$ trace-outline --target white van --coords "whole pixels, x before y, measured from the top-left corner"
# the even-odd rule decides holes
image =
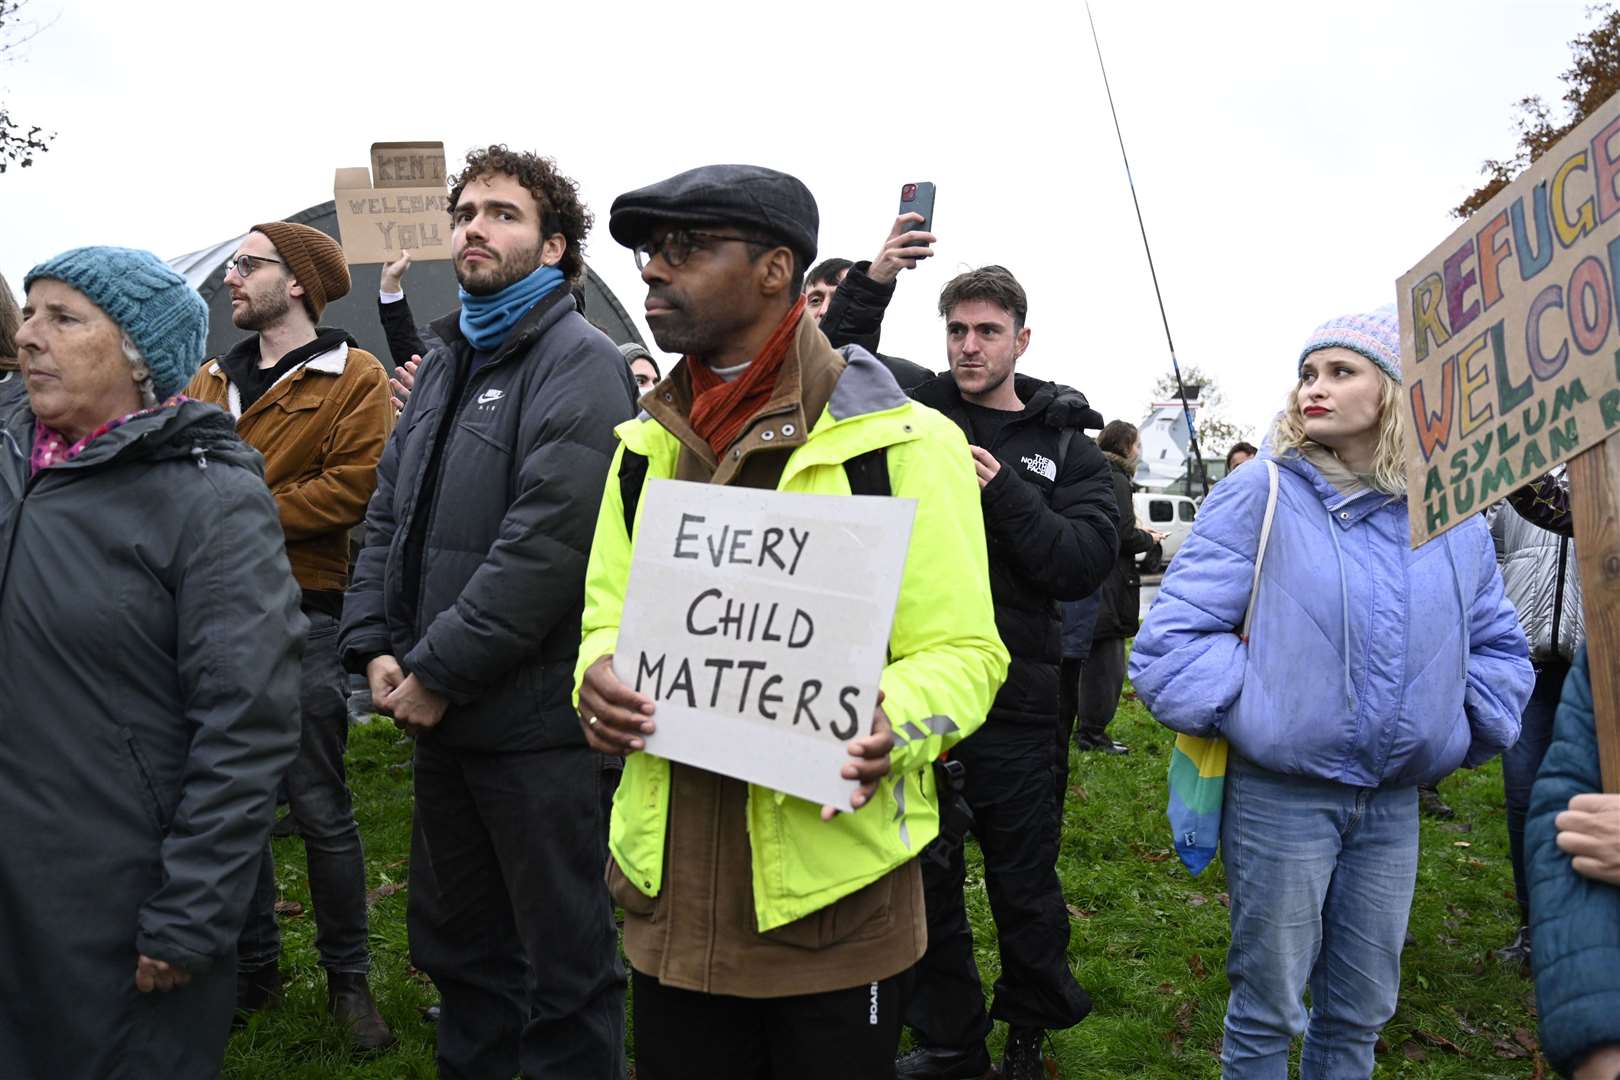
[[[1152,551],[1138,554],[1136,558],[1140,572],[1147,574],[1159,573],[1168,564],[1191,530],[1197,511],[1197,505],[1192,498],[1181,495],[1151,492],[1135,492],[1132,497],[1137,526],[1168,534],[1160,547],[1161,555],[1155,559]]]

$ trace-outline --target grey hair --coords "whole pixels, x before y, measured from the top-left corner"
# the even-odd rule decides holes
[[[150,368],[144,356],[126,332],[122,337],[121,346],[124,356],[134,371],[143,409],[156,407],[159,403],[151,376]]]

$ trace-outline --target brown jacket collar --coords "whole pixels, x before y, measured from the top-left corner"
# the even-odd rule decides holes
[[[684,358],[641,402],[643,409],[682,443],[684,456],[711,475],[710,483],[731,483],[753,454],[800,446],[807,440],[808,432],[823,411],[846,364],[844,357],[834,350],[809,313],[802,315],[770,398],[745,425],[722,459],[717,459],[705,441],[689,425],[692,394],[688,360]]]

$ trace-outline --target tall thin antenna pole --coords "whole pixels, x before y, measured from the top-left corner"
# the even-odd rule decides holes
[[[1209,490],[1206,470],[1199,447],[1185,388],[1177,360],[1166,312],[1130,167],[1121,129],[1100,47],[1100,42],[1088,0],[1086,9],[1108,101],[1145,250],[1168,347],[1189,437],[1189,454],[1196,463],[1197,473],[1203,493],[1206,497]]]

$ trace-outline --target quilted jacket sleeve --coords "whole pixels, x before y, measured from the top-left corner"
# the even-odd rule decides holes
[[[1215,734],[1241,691],[1247,647],[1238,634],[1248,601],[1269,486],[1266,468],[1238,470],[1214,488],[1165,576],[1157,599],[1135,639],[1128,674],[1142,702],[1159,722],[1178,732],[1200,736]]]
[[[1518,740],[1524,708],[1534,687],[1535,677],[1529,657],[1529,648],[1513,605],[1507,600],[1489,529],[1479,520],[1466,527],[1477,547],[1481,573],[1469,614],[1469,645],[1464,707],[1473,738],[1463,766],[1473,768],[1513,745]]]
[[[1573,870],[1570,856],[1556,847],[1556,819],[1574,795],[1602,790],[1587,658],[1583,648],[1565,683],[1554,734],[1533,790],[1526,827],[1525,848],[1533,924],[1533,956],[1543,1052],[1561,1075],[1568,1075],[1595,1048],[1620,1041],[1620,888],[1583,877]]]
[[[474,700],[506,672],[536,655],[548,634],[577,611],[601,497],[615,450],[614,425],[630,418],[634,410],[633,388],[623,358],[605,336],[589,328],[550,363],[547,377],[536,380],[516,455],[521,461],[514,477],[513,499],[503,515],[497,539],[452,606],[436,614],[423,637],[400,662],[426,685],[458,705]]]

